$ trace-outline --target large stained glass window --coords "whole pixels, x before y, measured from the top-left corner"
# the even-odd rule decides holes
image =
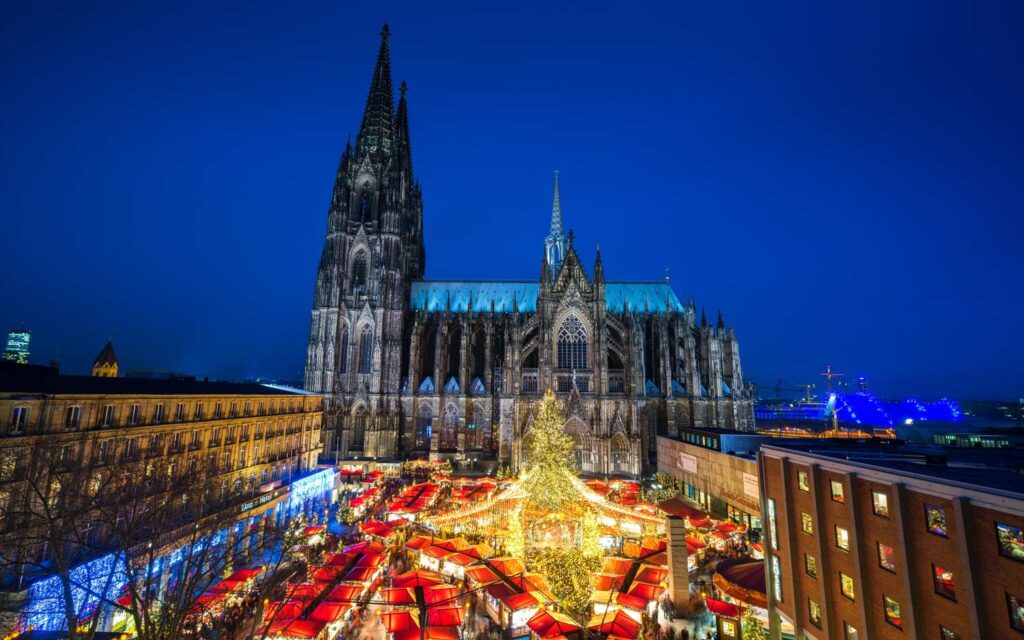
[[[358,372],[361,374],[367,374],[371,372],[372,360],[372,332],[369,326],[365,326],[362,330],[359,345],[359,363]]]
[[[571,314],[563,322],[558,332],[557,341],[557,366],[561,369],[587,369],[587,337],[585,328],[577,316]]]

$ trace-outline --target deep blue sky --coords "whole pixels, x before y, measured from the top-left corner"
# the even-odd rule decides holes
[[[299,375],[333,175],[347,135],[356,134],[383,21],[390,22],[394,80],[408,79],[414,160],[424,190],[429,278],[536,278],[550,207],[552,166],[561,165],[564,216],[588,267],[599,242],[609,279],[658,279],[668,266],[676,292],[737,325],[747,377],[763,384],[812,382],[828,361],[846,373],[868,375],[880,394],[1018,396],[1024,379],[1022,204],[1024,199],[1024,3],[923,2],[681,3],[518,2],[497,10],[489,3],[5,2],[0,27],[0,214],[0,327],[26,323],[33,331],[33,361],[46,362],[59,349],[67,372],[84,372],[109,336],[125,367],[171,368],[226,377]]]

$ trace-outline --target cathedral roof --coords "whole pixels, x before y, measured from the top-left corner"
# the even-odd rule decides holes
[[[539,292],[539,284],[534,281],[468,281],[416,281],[411,284],[410,305],[411,310],[425,310],[431,312],[442,312],[449,304],[451,312],[489,312],[493,301],[495,312],[513,312],[513,300],[519,311],[531,313],[536,311],[536,303]],[[669,310],[680,313],[684,311],[684,307],[667,282],[608,282],[605,287],[606,311],[621,313],[628,307],[630,311],[660,313],[665,311],[667,298]]]

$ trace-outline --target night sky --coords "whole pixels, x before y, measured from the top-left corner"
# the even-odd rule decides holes
[[[85,373],[106,340],[112,337],[123,368],[149,367],[228,377],[301,377],[312,293],[333,178],[347,136],[357,132],[383,21],[390,23],[394,81],[408,80],[413,158],[424,191],[428,278],[536,278],[549,219],[553,165],[561,166],[564,219],[589,270],[599,243],[609,280],[670,278],[677,293],[736,325],[746,376],[766,387],[816,382],[826,363],[852,375],[867,375],[880,395],[1017,397],[1024,377],[1024,291],[1020,251],[1024,228],[1024,2],[670,3],[519,2],[499,11],[485,3],[5,2],[0,28],[0,164],[0,328],[30,327],[34,362],[45,363],[59,351],[65,372]]]

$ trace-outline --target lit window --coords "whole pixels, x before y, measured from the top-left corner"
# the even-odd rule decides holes
[[[995,523],[996,531],[1000,555],[1019,561],[1024,561],[1024,529],[1001,523]]]
[[[801,521],[802,531],[806,534],[813,534],[814,529],[813,524],[813,520],[810,514],[803,512],[801,514]]]
[[[884,614],[886,622],[898,628],[902,628],[903,623],[900,610],[900,604],[895,600],[883,594]]]
[[[114,405],[109,405],[104,405],[102,410],[101,417],[100,426],[112,426],[114,419]]]
[[[845,497],[843,484],[839,481],[835,480],[830,480],[831,497],[834,502],[841,503],[845,503]]]
[[[848,552],[850,549],[848,531],[844,528],[839,526],[835,526],[835,532],[836,546],[840,549]]]
[[[66,430],[74,430],[79,428],[81,416],[81,406],[73,406],[66,409],[65,416],[64,426]]]
[[[859,640],[859,635],[858,630],[844,621],[844,632],[845,640]]]
[[[962,640],[962,636],[960,634],[953,631],[944,626],[940,626],[940,640]]]
[[[810,622],[820,629],[821,627],[822,609],[820,604],[818,602],[808,599],[809,618]]]
[[[936,593],[952,600],[956,600],[956,593],[953,572],[937,565],[932,564],[934,588]]]
[[[805,559],[805,571],[809,576],[813,577],[817,577],[817,568],[816,561],[815,557],[805,553],[804,555]]]
[[[1010,620],[1010,625],[1014,630],[1024,632],[1024,598],[1015,596],[1007,592],[1006,594]]]
[[[945,537],[948,537],[948,531],[944,508],[932,505],[926,504],[925,509],[927,530],[931,533]]]
[[[20,431],[27,427],[30,411],[30,407],[14,407],[12,410],[10,424],[13,431]]]
[[[129,410],[128,425],[135,425],[139,424],[140,416],[140,404],[132,404]]]
[[[889,516],[888,496],[884,491],[872,491],[872,497],[873,513],[878,516],[888,518]]]
[[[894,548],[879,542],[878,545],[878,550],[879,564],[882,568],[892,572],[896,572]]]
[[[844,573],[840,573],[840,583],[842,595],[852,600],[855,600],[855,587],[853,578]]]
[[[798,473],[798,486],[801,491],[808,492],[809,490],[809,476],[807,472],[800,470]]]

